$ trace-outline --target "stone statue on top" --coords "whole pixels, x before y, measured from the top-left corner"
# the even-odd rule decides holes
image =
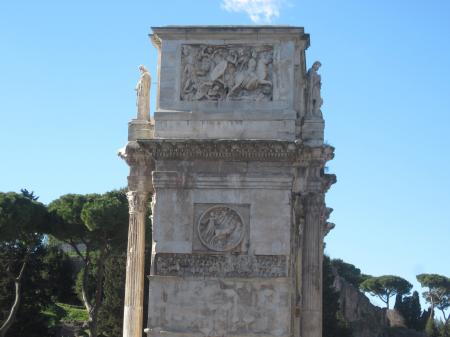
[[[306,99],[306,115],[310,117],[322,118],[321,107],[323,103],[321,96],[321,76],[317,72],[321,65],[320,61],[316,61],[308,71],[307,74],[307,87],[306,85],[307,90]]]
[[[139,65],[139,71],[141,72],[141,76],[135,88],[137,95],[136,101],[137,111],[137,120],[149,120],[150,116],[149,117],[150,109],[150,97],[151,77],[150,73],[144,65]]]

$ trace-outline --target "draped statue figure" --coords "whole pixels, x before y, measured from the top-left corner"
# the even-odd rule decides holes
[[[137,109],[137,120],[149,120],[150,106],[150,94],[151,80],[151,76],[147,69],[144,65],[139,65],[139,71],[141,72],[141,76],[135,88],[137,95],[136,101]]]
[[[321,96],[321,76],[317,72],[321,65],[320,61],[316,61],[308,71],[307,74],[307,104],[306,108],[307,108],[306,114],[313,117],[318,117],[322,118],[322,113],[320,109],[323,103]]]

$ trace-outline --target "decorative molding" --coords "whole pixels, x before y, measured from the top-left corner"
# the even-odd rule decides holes
[[[160,253],[155,256],[154,263],[155,269],[155,275],[164,276],[195,277],[228,277],[269,278],[288,277],[288,272],[287,257],[283,255],[237,255],[231,254],[223,255],[219,254],[215,255],[209,254],[178,254]]]
[[[153,186],[156,188],[174,188],[221,189],[261,189],[288,190],[292,188],[293,176],[283,175],[257,175],[231,174],[222,176],[216,175],[207,175],[201,174],[185,175],[179,172],[173,171],[154,171],[152,176],[153,182]]]
[[[223,140],[201,139],[196,140],[190,139],[167,140],[165,139],[153,139],[149,140],[137,140],[143,150],[147,151],[147,156],[151,156],[156,160],[195,160],[252,161],[275,162],[291,162],[303,166],[307,166],[314,160],[323,166],[327,161],[332,159],[334,155],[334,147],[327,145],[314,147],[304,146],[301,142],[291,141],[263,140]]]

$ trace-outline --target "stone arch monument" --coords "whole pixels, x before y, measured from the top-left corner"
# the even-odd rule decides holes
[[[333,158],[333,147],[323,143],[324,122],[321,109],[319,61],[307,71],[305,53],[309,45],[309,35],[300,27],[272,26],[170,26],[153,28],[151,39],[159,54],[156,110],[152,122],[148,112],[148,95],[150,76],[145,66],[140,68],[142,74],[137,87],[137,118],[130,121],[128,145],[119,153],[131,167],[128,181],[130,214],[123,337],[141,337],[143,322],[142,311],[143,299],[144,263],[151,263],[148,324],[147,335],[153,337],[242,337],[246,336],[275,337],[322,337],[322,265],[324,236],[334,225],[326,221],[332,209],[325,207],[324,194],[336,180],[335,176],[324,173],[326,162]],[[152,199],[152,256],[144,256],[146,207]]]

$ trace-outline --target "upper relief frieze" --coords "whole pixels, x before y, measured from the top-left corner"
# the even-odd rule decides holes
[[[184,101],[212,101],[235,100],[271,101],[273,97],[273,76],[272,72],[273,62],[273,46],[267,45],[262,46],[234,45],[222,45],[186,44],[182,46],[181,61],[181,76],[180,99]]]

